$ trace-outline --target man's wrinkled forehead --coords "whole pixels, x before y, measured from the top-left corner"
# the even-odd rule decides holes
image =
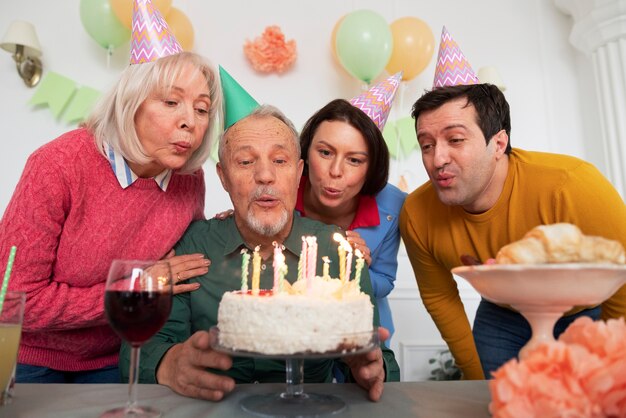
[[[280,120],[272,116],[253,116],[244,119],[238,122],[229,129],[225,134],[225,146],[228,151],[232,152],[241,147],[253,148],[257,145],[269,145],[274,142],[274,147],[283,148],[292,152],[295,154],[297,152],[292,132],[287,125]]]

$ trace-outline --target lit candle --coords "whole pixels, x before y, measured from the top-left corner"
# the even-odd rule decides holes
[[[346,252],[345,247],[341,243],[346,239],[339,233],[335,233],[333,237],[335,241],[339,243],[338,247],[339,265],[339,276],[340,280],[345,281],[345,268]]]
[[[346,240],[341,243],[345,246],[345,247],[347,255],[346,258],[346,281],[350,281],[351,268],[353,252],[352,251],[352,247],[347,240]]]
[[[362,252],[358,249],[356,249],[355,252],[357,259],[355,265],[355,279],[357,287],[357,289],[360,289],[360,279],[365,260],[364,260]]]
[[[242,257],[242,261],[241,284],[241,293],[247,293],[248,289],[248,269],[249,265],[250,255],[247,248],[243,248],[241,251]]]
[[[283,286],[283,282],[286,275],[288,271],[288,267],[286,263],[284,263],[285,257],[283,254],[283,264],[279,272],[279,292],[281,292],[284,290]]]
[[[259,295],[260,278],[260,274],[261,258],[259,251],[261,246],[256,246],[253,255],[253,262],[252,285],[252,295]]]
[[[306,272],[306,266],[307,248],[307,244],[306,239],[303,235],[302,240],[302,248],[298,264],[298,271],[297,280],[301,280],[305,278]]]
[[[325,256],[322,258],[324,264],[323,265],[323,278],[328,279],[330,278],[329,271],[329,267],[330,261],[329,257]]]

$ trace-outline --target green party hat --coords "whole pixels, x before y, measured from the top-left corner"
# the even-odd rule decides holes
[[[224,129],[227,129],[238,121],[247,116],[255,109],[260,106],[258,102],[220,65],[219,70],[224,100]]]

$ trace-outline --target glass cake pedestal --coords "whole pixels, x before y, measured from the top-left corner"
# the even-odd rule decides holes
[[[608,299],[622,286],[626,284],[626,266],[611,264],[580,264],[505,265],[501,264],[456,267],[451,270],[453,274],[460,276],[469,282],[482,297],[496,304],[509,305],[526,318],[532,328],[532,337],[519,353],[520,358],[540,343],[554,341],[553,331],[555,323],[566,312],[576,306],[596,306]]]
[[[373,350],[379,346],[378,332],[376,326],[372,332],[344,335],[347,340],[367,341],[366,343],[358,347],[346,350],[339,350],[321,353],[269,354],[246,351],[234,350],[219,344],[219,329],[215,326],[209,331],[216,336],[212,348],[217,351],[237,357],[247,357],[273,359],[285,359],[286,368],[286,388],[284,392],[264,395],[254,395],[244,398],[240,403],[242,409],[257,416],[266,417],[300,417],[304,418],[324,416],[340,413],[346,409],[346,403],[337,396],[305,392],[303,383],[304,377],[304,360],[337,358],[366,353]]]

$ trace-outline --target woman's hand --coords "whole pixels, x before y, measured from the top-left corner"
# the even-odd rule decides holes
[[[371,254],[370,250],[365,241],[358,232],[349,230],[346,233],[346,237],[348,241],[354,249],[354,250],[358,249],[363,255],[363,257],[368,266],[372,265],[371,264]]]
[[[215,214],[214,218],[216,219],[223,220],[233,215],[234,211],[233,209],[229,209],[222,212]]]
[[[200,283],[180,283],[192,278],[206,274],[211,263],[204,255],[199,253],[176,256],[173,249],[164,257],[170,264],[174,286],[173,287],[173,293],[176,294],[194,291],[200,287]]]

